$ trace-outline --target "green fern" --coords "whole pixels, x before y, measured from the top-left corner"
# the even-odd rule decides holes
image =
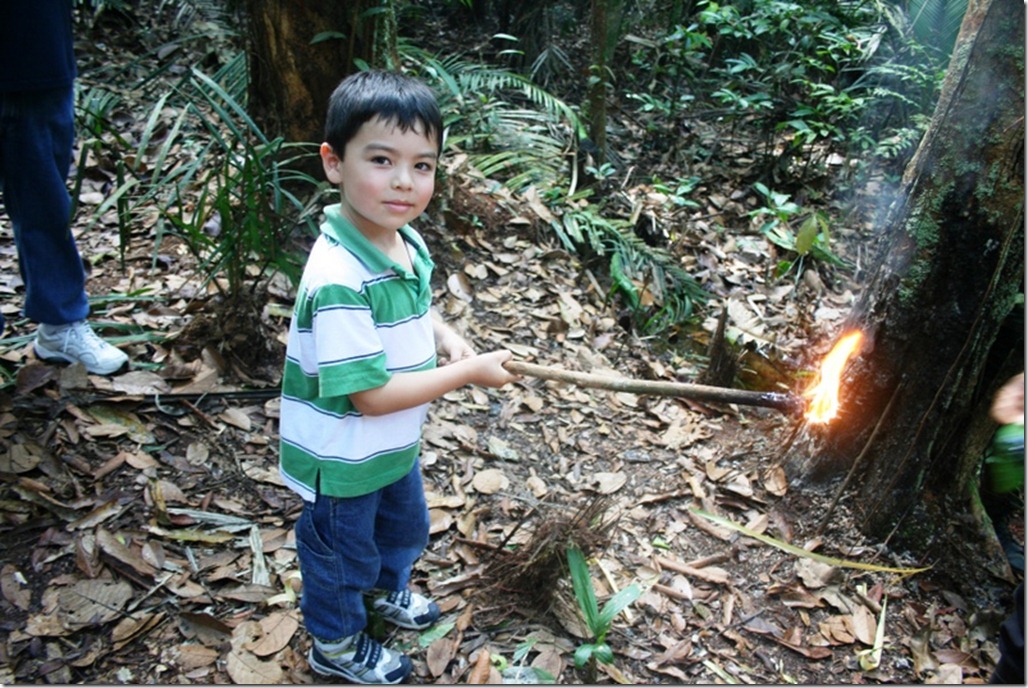
[[[954,45],[967,8],[968,0],[908,0],[906,9],[910,20],[910,25],[914,35],[920,43],[934,47],[944,54],[949,54]]]
[[[642,242],[625,219],[605,216],[602,204],[590,201],[595,191],[587,188],[570,193],[572,167],[577,141],[585,135],[583,125],[574,109],[523,76],[499,69],[465,62],[458,57],[438,58],[412,46],[403,45],[400,52],[418,68],[421,77],[436,88],[448,133],[447,146],[466,153],[470,165],[485,177],[498,180],[515,193],[534,186],[555,217],[550,226],[558,240],[568,251],[607,261],[611,282],[610,296],[623,297],[638,328],[652,334],[691,317],[696,303],[706,301],[707,293],[667,252]]]

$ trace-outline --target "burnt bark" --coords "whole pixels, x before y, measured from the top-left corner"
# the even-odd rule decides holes
[[[866,532],[923,551],[957,520],[972,524],[977,477],[983,452],[995,426],[986,413],[993,393],[1009,376],[1023,369],[1023,329],[1011,334],[1007,330],[1012,312],[1023,319],[1024,233],[1024,5],[997,0],[971,0],[930,127],[905,172],[899,194],[882,224],[886,239],[874,273],[848,319],[848,325],[865,331],[865,345],[844,381],[846,416],[837,420],[820,441],[825,456],[833,457],[837,468],[849,469],[854,457],[862,457],[861,475],[853,505]]]

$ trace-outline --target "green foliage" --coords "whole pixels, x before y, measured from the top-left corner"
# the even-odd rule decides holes
[[[735,6],[708,1],[701,2],[700,23],[714,39],[723,56],[710,65],[711,75],[720,86],[714,97],[736,117],[754,117],[766,133],[792,131],[792,145],[796,150],[822,140],[844,143],[846,129],[860,117],[865,104],[862,93],[852,88],[848,73],[857,69],[868,56],[866,48],[872,43],[871,15],[858,4],[829,2],[796,3],[780,0],[754,0],[748,12],[740,13]]]
[[[202,284],[212,284],[229,299],[239,295],[246,282],[259,283],[277,269],[297,282],[302,268],[302,257],[288,250],[288,240],[296,227],[305,225],[314,233],[318,198],[305,198],[320,187],[319,182],[293,168],[293,161],[312,152],[309,145],[285,143],[281,138],[268,139],[246,112],[241,98],[245,93],[245,78],[238,79],[241,60],[231,62],[213,78],[195,69],[183,86],[163,94],[152,107],[146,122],[133,145],[119,134],[109,119],[112,101],[101,89],[84,93],[79,118],[90,135],[83,144],[115,160],[117,185],[94,215],[93,222],[115,209],[124,252],[130,233],[141,223],[153,224],[156,233],[154,256],[168,236],[178,237],[197,261]],[[194,136],[199,129],[207,132],[205,137]]]
[[[616,617],[623,609],[640,597],[643,591],[639,585],[634,583],[624,588],[609,598],[601,610],[599,606],[587,563],[581,550],[575,544],[567,547],[567,558],[576,599],[586,625],[592,637],[592,641],[579,646],[574,653],[575,668],[591,667],[590,673],[594,674],[595,663],[613,664],[614,654],[606,639]]]
[[[606,216],[602,203],[589,202],[594,191],[589,188],[573,193],[575,145],[585,131],[574,109],[526,78],[506,71],[463,62],[455,57],[442,60],[405,45],[403,53],[419,66],[421,77],[436,88],[444,118],[448,147],[467,154],[470,166],[487,178],[499,180],[514,193],[537,191],[552,216],[550,225],[558,240],[568,251],[607,261],[612,281],[610,296],[621,296],[632,313],[634,323],[647,333],[659,332],[692,316],[694,302],[706,299],[706,294],[668,252],[644,244],[624,219]],[[684,207],[694,203],[687,198],[699,179],[689,177],[663,186],[674,202]],[[608,164],[594,171],[597,177],[610,176],[615,170]]]
[[[767,0],[728,3],[700,0],[688,26],[655,27],[655,37],[631,39],[631,64],[626,97],[638,104],[638,112],[648,131],[662,136],[654,145],[680,146],[680,118],[701,116],[705,111],[755,129],[765,141],[759,170],[785,171],[799,183],[834,151],[857,162],[842,170],[856,170],[880,160],[901,162],[910,154],[923,132],[937,95],[945,65],[945,53],[918,41],[928,17],[943,17],[949,33],[962,0],[910,0],[906,3]],[[803,165],[790,167],[793,159]]]
[[[673,132],[677,116],[688,109],[695,97],[688,87],[703,69],[707,51],[713,46],[710,38],[694,23],[687,27],[679,25],[672,28],[670,33],[655,40],[646,40],[633,36],[632,41],[638,48],[631,51],[633,71],[628,74],[628,78],[634,80],[637,75],[644,75],[645,81],[632,84],[625,96],[639,103],[639,111],[643,113],[659,113],[662,119],[647,118],[647,126],[657,126]]]
[[[805,212],[788,195],[772,191],[759,182],[753,186],[765,198],[765,205],[750,212],[750,216],[765,219],[759,229],[771,243],[796,255],[795,259],[782,261],[776,268],[776,277],[781,277],[795,269],[797,277],[801,275],[805,259],[809,257],[845,268],[848,264],[830,251],[829,244],[829,223],[825,214],[819,211]],[[792,229],[795,224],[799,224],[798,229]]]
[[[550,223],[558,238],[567,250],[606,258],[611,282],[607,298],[620,297],[632,316],[633,323],[642,333],[651,334],[665,331],[691,317],[696,303],[705,301],[708,295],[666,250],[648,245],[636,235],[627,220],[605,217],[599,205],[587,203],[582,197],[589,192],[582,192],[579,197],[565,199],[563,207],[558,208],[555,202],[550,204],[555,219]]]
[[[903,3],[906,16],[910,18],[911,31],[918,43],[933,48],[944,54],[949,54],[954,46],[969,0],[907,0]]]
[[[517,645],[512,656],[512,663],[508,663],[504,656],[496,654],[491,655],[491,663],[504,678],[504,682],[528,684],[556,684],[556,678],[549,672],[541,668],[524,665],[530,652],[539,641],[537,637],[531,636]]]

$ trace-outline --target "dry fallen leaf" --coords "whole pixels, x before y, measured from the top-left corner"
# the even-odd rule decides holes
[[[455,656],[457,648],[452,638],[442,637],[435,640],[430,644],[426,652],[426,662],[432,676],[437,678],[441,676]]]
[[[273,612],[258,622],[261,633],[260,638],[253,638],[243,645],[243,648],[252,652],[256,655],[262,657],[274,654],[287,645],[299,628],[299,620],[297,612],[293,610]]]
[[[69,630],[76,630],[87,627],[101,625],[118,617],[121,611],[132,597],[132,586],[124,580],[81,580],[66,588],[61,589],[58,595],[59,603],[59,616],[62,623]]]
[[[430,529],[430,534],[435,535],[447,531],[454,524],[454,517],[449,511],[441,509],[432,509],[429,511]]]
[[[549,490],[545,482],[537,476],[533,475],[528,478],[525,485],[530,489],[534,497],[541,498],[547,494]]]
[[[115,650],[119,650],[128,644],[147,635],[163,621],[167,614],[163,612],[124,616],[114,627],[111,637]]]
[[[473,294],[473,288],[467,276],[462,273],[454,272],[447,277],[447,288],[452,295],[470,304],[474,299]]]
[[[478,492],[482,494],[494,494],[508,488],[510,483],[508,478],[498,469],[486,469],[475,474],[472,480],[472,487]]]
[[[212,665],[218,658],[220,654],[217,649],[194,643],[183,643],[173,648],[171,654],[178,668],[187,673],[198,668]]]
[[[226,662],[226,668],[230,676],[236,684],[247,685],[264,685],[279,684],[283,682],[283,670],[277,661],[263,661],[248,651],[236,648],[229,652]]]
[[[147,468],[154,468],[160,464],[148,454],[142,451],[124,451],[118,455],[122,456],[125,463],[138,470],[143,470]]]
[[[595,489],[601,494],[611,494],[621,489],[627,482],[627,474],[623,472],[611,473],[613,472],[595,472],[592,476]]]
[[[766,490],[773,495],[778,496],[784,496],[788,490],[788,483],[785,471],[781,466],[773,466],[764,472],[763,477],[763,485]]]
[[[829,584],[840,573],[837,568],[827,564],[809,559],[802,558],[797,560],[795,563],[796,574],[808,588],[815,589],[823,587]]]
[[[0,590],[7,601],[20,610],[28,611],[31,600],[31,589],[27,587],[27,581],[21,572],[11,564],[4,564],[0,574]]]
[[[872,647],[875,643],[875,636],[877,628],[877,622],[874,615],[864,605],[855,605],[854,611],[850,616],[854,636],[862,643]]]
[[[553,677],[554,681],[558,682],[566,664],[565,657],[566,653],[561,651],[559,648],[552,644],[546,644],[541,646],[536,646],[540,653],[532,661],[530,665],[533,669],[542,670],[546,672]]]
[[[936,676],[930,676],[925,680],[925,684],[930,685],[960,685],[964,683],[963,678],[963,672],[961,666],[957,664],[943,664],[939,666]]]
[[[228,408],[217,416],[225,422],[246,432],[250,431],[252,426],[252,422],[248,414],[242,410],[237,408]]]
[[[484,646],[479,649],[477,657],[468,676],[467,683],[473,685],[483,685],[488,683],[491,665],[491,658],[488,646]]]
[[[123,374],[112,379],[112,390],[134,395],[155,394],[164,394],[171,390],[170,384],[162,377],[156,373],[151,371],[136,370]]]
[[[25,444],[19,443],[12,444],[7,452],[0,453],[0,473],[10,473],[17,474],[30,472],[38,466],[41,460],[41,456],[38,452],[32,451],[31,447]]]
[[[117,536],[102,528],[96,531],[97,544],[102,551],[118,561],[131,567],[138,573],[144,576],[152,578],[156,573],[156,569],[142,558],[141,554],[121,540],[121,536]],[[127,542],[131,541],[126,537]]]

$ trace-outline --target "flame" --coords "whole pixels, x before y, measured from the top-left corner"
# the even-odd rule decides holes
[[[841,338],[823,360],[817,382],[802,395],[811,400],[804,415],[811,422],[824,424],[836,417],[839,409],[839,390],[842,373],[847,363],[857,350],[863,338],[861,331],[852,331]]]

